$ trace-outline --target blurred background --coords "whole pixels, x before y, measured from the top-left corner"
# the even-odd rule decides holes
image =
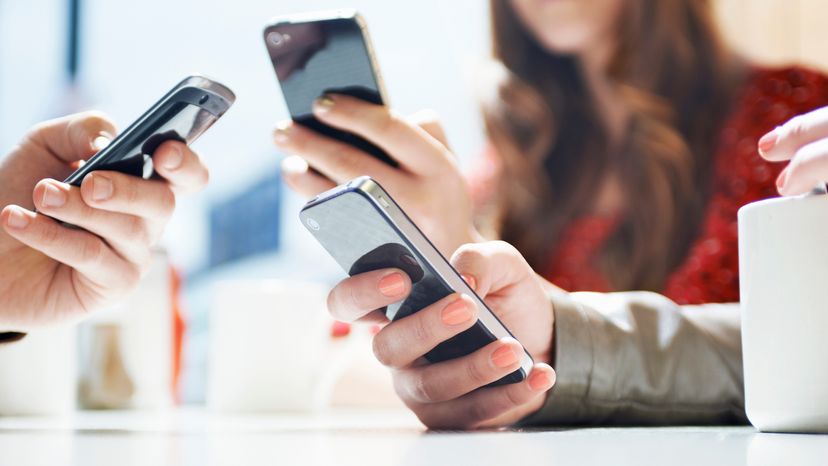
[[[270,143],[273,125],[288,116],[260,35],[263,27],[272,16],[302,11],[354,7],[367,19],[393,106],[403,114],[430,107],[441,116],[452,145],[465,167],[473,163],[484,142],[473,91],[475,70],[488,54],[487,2],[476,0],[422,0],[413,4],[375,0],[241,0],[237,1],[197,0],[0,0],[0,146],[4,154],[34,122],[89,108],[101,109],[123,128],[186,74],[199,73],[215,78],[235,91],[239,100],[229,114],[194,145],[210,167],[213,179],[205,192],[182,199],[162,243],[170,262],[182,276],[181,308],[186,326],[180,395],[184,402],[203,402],[207,377],[209,317],[216,284],[228,278],[309,280],[328,286],[343,274],[295,219],[302,202],[281,186],[278,170],[280,155]],[[774,63],[796,61],[828,69],[828,55],[823,54],[828,34],[821,19],[828,17],[828,4],[821,0],[717,0],[717,9],[728,40],[754,59]]]

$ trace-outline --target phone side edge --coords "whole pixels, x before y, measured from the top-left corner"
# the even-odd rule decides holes
[[[516,338],[477,294],[468,285],[442,254],[399,206],[393,198],[375,180],[368,178],[351,188],[359,191],[373,202],[374,206],[386,215],[394,225],[397,231],[427,259],[435,272],[454,290],[470,296],[476,303],[481,311],[478,318],[497,339],[507,337]],[[524,356],[521,360],[520,370],[524,371],[524,377],[528,376],[534,364],[533,356],[524,348]],[[385,198],[386,204],[379,200]]]

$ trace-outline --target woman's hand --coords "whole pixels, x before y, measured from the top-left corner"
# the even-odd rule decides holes
[[[786,196],[807,193],[820,183],[828,182],[828,106],[794,118],[762,137],[759,142],[759,150],[763,157],[770,161],[781,161],[790,160],[789,164],[780,174],[776,182],[779,193]]]
[[[358,176],[369,175],[383,185],[441,251],[448,256],[461,244],[477,241],[478,237],[472,225],[472,209],[467,187],[453,156],[447,147],[442,130],[433,117],[422,113],[417,123],[403,119],[386,107],[367,103],[358,99],[342,95],[328,95],[317,100],[314,106],[314,115],[324,123],[359,135],[380,147],[400,164],[399,168],[394,168],[351,146],[321,135],[304,127],[287,122],[279,125],[274,134],[274,141],[279,148],[295,155],[284,159],[282,172],[287,184],[299,193],[310,197]]]
[[[374,338],[374,352],[379,361],[391,369],[396,392],[429,428],[478,428],[510,425],[536,411],[543,405],[546,392],[554,385],[555,373],[549,365],[554,321],[553,310],[538,278],[520,254],[509,244],[500,241],[465,245],[458,249],[450,262],[532,355],[536,363],[528,377],[523,382],[497,387],[481,388],[518,369],[522,348],[519,342],[509,338],[496,341],[467,356],[439,363],[426,363],[422,356],[440,343],[471,327],[477,320],[478,310],[469,296],[453,294],[411,315],[387,324]],[[331,313],[339,320],[385,320],[381,308],[405,298],[411,290],[411,280],[400,270],[386,269],[366,273],[343,280],[331,291],[328,302]]]
[[[96,171],[85,177],[80,188],[58,182],[70,174],[78,162],[94,154],[115,135],[115,128],[106,118],[95,113],[83,113],[42,123],[34,128],[15,149],[0,162],[0,226],[0,330],[27,330],[34,326],[81,318],[92,310],[116,299],[136,287],[151,258],[151,247],[159,238],[174,209],[176,193],[200,188],[207,183],[208,171],[197,156],[184,143],[172,142],[163,143],[153,155],[154,167],[165,180],[147,180],[111,171]],[[62,226],[61,221],[84,229]]]

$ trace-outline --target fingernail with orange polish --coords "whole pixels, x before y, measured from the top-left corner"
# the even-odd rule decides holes
[[[446,306],[443,310],[441,314],[442,321],[447,325],[452,326],[459,325],[468,322],[473,317],[473,313],[469,306],[469,304],[460,297]]]
[[[536,371],[530,374],[528,382],[530,387],[533,391],[544,391],[549,389],[554,383],[554,377],[551,377],[549,373],[543,372],[538,372]]]
[[[519,358],[518,354],[515,351],[510,345],[505,345],[495,350],[491,357],[491,360],[494,365],[499,368],[505,368],[513,365],[518,362]]]
[[[764,154],[772,150],[776,145],[778,141],[778,129],[774,129],[774,130],[764,135],[758,142],[758,148],[760,153]]]
[[[378,286],[380,293],[387,297],[396,297],[401,295],[405,289],[405,282],[402,274],[395,272],[380,279]]]
[[[776,187],[781,194],[787,181],[788,173],[789,171],[787,166],[779,175],[776,180]]]

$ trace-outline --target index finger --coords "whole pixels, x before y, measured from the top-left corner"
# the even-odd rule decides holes
[[[411,281],[407,274],[398,269],[381,269],[352,276],[342,281],[333,288],[329,294],[327,302],[329,310],[335,319],[345,322],[350,322],[361,319],[373,311],[402,300],[411,291]]]
[[[762,137],[759,141],[759,152],[766,160],[773,161],[790,160],[796,153],[802,147],[822,139],[828,138],[828,107],[824,107],[806,114],[800,115],[793,118]]]
[[[423,129],[407,121],[394,113],[387,106],[372,104],[346,95],[325,95],[314,104],[314,115],[325,123],[361,136],[376,144],[394,158],[405,168],[414,173],[424,175],[443,171],[453,160],[445,146]]]

